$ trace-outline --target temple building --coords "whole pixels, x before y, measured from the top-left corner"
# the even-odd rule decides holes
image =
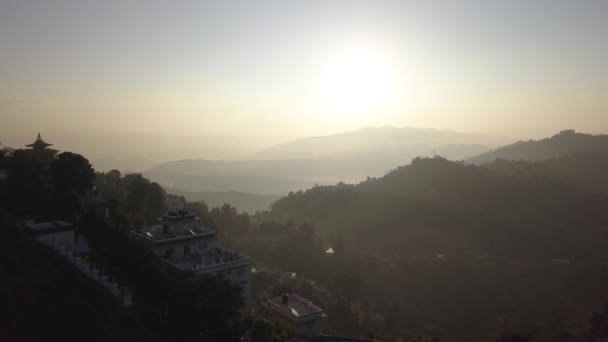
[[[37,138],[32,144],[25,145],[30,149],[23,150],[31,160],[42,162],[49,162],[56,158],[58,151],[48,148],[54,144],[46,143],[42,138],[40,133],[38,133]]]
[[[180,271],[204,275],[226,280],[232,285],[240,287],[245,301],[245,312],[249,311],[251,294],[251,259],[244,255],[217,246],[217,235],[215,231],[197,224],[199,218],[184,209],[177,211],[171,211],[161,216],[159,225],[130,232],[131,236],[140,241],[150,248],[167,264]]]
[[[15,159],[20,160],[26,161],[31,163],[38,164],[43,167],[48,167],[53,160],[57,158],[58,151],[54,149],[48,148],[54,144],[46,143],[42,138],[40,133],[38,133],[37,138],[33,143],[24,145],[29,148],[23,149],[18,149],[13,151],[12,155]]]
[[[56,159],[59,151],[49,148],[53,144],[46,143],[42,138],[40,133],[38,133],[37,138],[32,144],[27,144],[25,149],[18,149],[13,151],[12,156],[15,161],[23,162],[28,164],[31,170],[33,170],[40,175],[40,179],[45,187],[48,188],[52,187],[51,165],[52,161]]]

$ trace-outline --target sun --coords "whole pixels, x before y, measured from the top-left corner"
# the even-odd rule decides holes
[[[321,103],[330,114],[341,120],[347,120],[353,122],[364,123],[373,119],[374,115],[378,115],[389,107],[396,94],[396,70],[389,54],[379,47],[369,46],[354,46],[335,51],[327,60],[322,69],[319,86]]]

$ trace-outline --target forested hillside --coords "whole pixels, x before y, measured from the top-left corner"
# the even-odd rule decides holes
[[[83,173],[109,203],[111,226],[84,218],[83,231],[93,250],[92,259],[135,292],[134,327],[110,333],[146,337],[146,332],[169,340],[178,326],[193,330],[181,330],[185,336],[198,336],[199,322],[211,322],[217,318],[209,307],[185,306],[173,296],[164,297],[157,304],[158,284],[169,287],[171,293],[194,291],[204,299],[209,291],[215,293],[216,305],[232,298],[212,283],[180,282],[157,267],[158,260],[142,252],[125,237],[128,230],[150,224],[168,207],[186,208],[201,217],[201,224],[217,230],[222,243],[253,258],[253,291],[257,299],[292,291],[308,298],[328,312],[325,333],[363,337],[371,334],[388,341],[421,336],[447,341],[493,341],[510,332],[532,333],[537,336],[587,336],[589,316],[606,301],[608,244],[608,198],[603,184],[606,155],[595,153],[579,153],[540,162],[499,160],[480,166],[450,161],[441,157],[413,159],[412,163],[355,185],[318,186],[293,193],[276,201],[270,211],[249,215],[228,204],[211,208],[205,202],[189,202],[183,197],[167,194],[159,185],[138,174],[121,175],[118,171],[93,174],[85,158],[67,153],[53,163],[53,180],[58,191],[45,202],[24,202],[34,194],[47,192],[36,183],[39,174],[16,161],[6,164],[9,175],[4,199],[7,209],[19,207],[38,212],[64,212],[63,206],[53,206],[56,196],[67,196],[79,179],[73,175]],[[239,328],[215,325],[218,331],[206,329],[210,336],[235,333],[254,334],[253,326],[267,318],[259,316]],[[164,326],[156,324],[155,304],[171,309]],[[12,277],[45,278],[28,272],[16,273],[8,267],[5,273]],[[108,308],[98,319],[112,326],[117,323],[103,315],[116,309]],[[238,308],[238,303],[223,306],[227,318]],[[184,311],[197,319],[185,322],[179,318]],[[269,328],[276,337],[285,333],[280,327]],[[21,202],[35,205],[28,209]],[[82,167],[86,172],[71,172]]]
[[[492,253],[517,249],[529,254],[543,254],[547,257],[569,251],[577,243],[586,243],[583,237],[594,235],[602,225],[608,225],[608,198],[600,194],[586,192],[545,177],[518,177],[496,173],[487,168],[449,161],[442,158],[414,159],[411,165],[401,167],[378,179],[370,179],[357,185],[339,184],[335,186],[316,187],[304,192],[291,193],[273,204],[271,211],[263,216],[268,219],[290,219],[315,223],[322,234],[341,234],[354,246],[385,253],[411,254],[460,249]]]
[[[524,178],[546,178],[561,182],[586,191],[608,194],[608,149],[602,153],[581,152],[549,159],[542,161],[532,161],[500,159],[484,164],[489,169],[495,172]]]
[[[491,167],[470,165],[438,158],[413,159],[411,165],[403,166],[378,179],[370,179],[357,185],[318,186],[306,191],[292,193],[274,203],[271,211],[258,215],[256,220],[286,222],[286,232],[291,222],[308,222],[324,240],[325,247],[336,247],[344,261],[341,267],[326,262],[322,271],[309,268],[310,261],[321,264],[308,254],[290,253],[295,247],[287,249],[268,247],[256,254],[258,260],[274,266],[302,272],[337,294],[349,290],[340,286],[338,277],[332,281],[325,274],[347,274],[361,281],[356,287],[358,300],[346,305],[351,316],[349,329],[378,329],[376,317],[381,317],[382,327],[393,336],[406,336],[411,331],[438,337],[442,340],[473,341],[492,340],[509,331],[529,332],[537,336],[551,336],[585,327],[590,312],[598,309],[607,297],[603,289],[608,285],[608,273],[605,265],[608,241],[608,196],[537,174],[525,175],[494,171]],[[333,306],[331,300],[324,300],[317,290],[320,304]],[[391,324],[401,322],[398,327]]]

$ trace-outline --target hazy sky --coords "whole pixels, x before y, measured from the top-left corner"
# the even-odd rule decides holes
[[[37,131],[49,132],[55,141],[71,135],[70,148],[77,137],[102,143],[109,138],[116,139],[129,151],[159,141],[165,150],[200,151],[198,157],[216,158],[239,151],[247,152],[274,143],[304,136],[332,133],[372,125],[388,125],[445,128],[460,131],[494,133],[520,138],[540,138],[566,128],[595,133],[608,132],[608,1],[519,1],[257,1],[90,1],[0,0],[0,140],[21,143],[25,135],[30,140]]]

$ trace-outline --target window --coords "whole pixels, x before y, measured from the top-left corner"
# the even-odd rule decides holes
[[[306,327],[309,329],[314,327],[314,325],[315,321],[310,321],[306,323]]]
[[[244,270],[237,270],[236,273],[237,277],[243,277],[244,275]]]
[[[190,255],[191,251],[191,249],[190,245],[186,244],[184,247],[184,256],[186,256]]]

